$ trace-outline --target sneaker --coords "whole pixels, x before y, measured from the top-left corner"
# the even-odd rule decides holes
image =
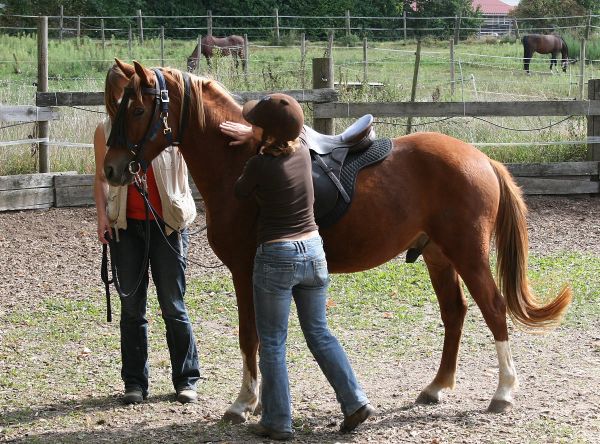
[[[340,427],[340,433],[348,433],[352,431],[359,425],[362,423],[373,414],[375,410],[371,405],[367,403],[357,410],[357,411],[350,415],[345,417]]]
[[[122,398],[123,403],[128,405],[129,404],[137,404],[143,402],[144,396],[142,390],[138,388],[130,388],[125,390],[125,392]]]
[[[269,428],[259,423],[257,423],[248,425],[248,430],[253,434],[260,437],[266,437],[274,440],[283,441],[289,440],[293,438],[294,434],[293,432],[278,431]]]
[[[187,388],[189,389],[184,389],[177,392],[177,401],[178,401],[183,404],[190,403],[196,403],[198,398],[196,390]]]

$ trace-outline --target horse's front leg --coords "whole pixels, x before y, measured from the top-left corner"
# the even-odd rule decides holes
[[[239,341],[243,362],[242,384],[237,398],[233,404],[228,408],[223,417],[224,420],[233,423],[243,423],[256,408],[259,402],[258,393],[258,372],[257,361],[258,339],[256,330],[253,300],[252,277],[252,268],[248,267],[244,271],[232,272],[238,306],[239,326]]]

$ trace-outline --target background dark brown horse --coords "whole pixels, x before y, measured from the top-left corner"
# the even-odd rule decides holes
[[[211,66],[211,58],[217,54],[225,56],[231,55],[237,70],[241,59],[244,69],[246,65],[246,59],[244,53],[244,38],[237,35],[231,35],[226,37],[203,36],[201,40],[201,53],[206,59],[209,69]],[[196,68],[199,61],[198,46],[197,44],[192,53],[188,58],[187,63],[188,71],[191,72]]]
[[[384,161],[361,171],[357,179],[353,201],[347,213],[334,226],[321,230],[330,271],[336,273],[355,272],[375,267],[396,257],[408,248],[426,243],[422,253],[439,304],[445,335],[440,365],[436,375],[416,399],[420,403],[438,403],[443,390],[455,386],[458,351],[468,304],[461,286],[464,282],[494,337],[499,367],[499,381],[488,410],[501,413],[512,406],[517,377],[508,341],[507,312],[517,325],[539,330],[557,325],[571,300],[571,290],[566,286],[555,299],[546,304],[540,303],[531,292],[527,276],[528,240],[525,205],[519,189],[504,166],[492,160],[469,144],[439,133],[416,133],[394,139],[392,152]],[[240,201],[234,197],[234,185],[247,160],[256,153],[256,146],[229,147],[230,139],[219,132],[219,124],[226,120],[243,122],[240,105],[216,82],[193,76],[185,134],[179,135],[183,93],[182,73],[172,69],[163,69],[170,98],[168,123],[176,140],[181,138],[180,149],[205,203],[208,240],[215,253],[231,272],[236,292],[239,321],[239,339],[243,360],[243,380],[238,397],[225,414],[225,419],[236,422],[244,421],[258,404],[257,361],[258,340],[255,326],[252,290],[252,273],[256,242],[257,204],[251,199]],[[105,160],[105,173],[109,183],[118,184],[133,180],[128,168],[133,158],[127,144],[147,140],[143,157],[149,162],[169,143],[162,134],[150,141],[145,133],[153,124],[154,97],[146,93],[156,86],[156,75],[135,62],[133,66],[117,62],[130,79],[133,95],[122,103],[112,127],[124,129],[126,137],[109,148]],[[498,286],[494,281],[489,260],[492,236],[496,242]]]
[[[557,57],[560,52],[562,59],[561,63],[563,72],[565,72],[569,63],[568,46],[562,37],[555,35],[529,34],[531,35],[525,35],[522,39],[524,50],[524,70],[529,74],[529,67],[532,56],[536,52],[542,54],[551,54],[550,69],[551,71],[553,66],[557,66]]]

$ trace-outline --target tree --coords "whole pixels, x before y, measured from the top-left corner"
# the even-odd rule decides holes
[[[518,6],[511,11],[511,15],[517,18],[522,18],[519,22],[521,26],[528,27],[534,30],[538,30],[545,32],[550,28],[558,30],[587,24],[587,19],[577,18],[569,18],[575,16],[586,16],[589,11],[596,14],[600,13],[600,2],[596,0],[521,0]],[[547,19],[554,17],[554,20]]]
[[[479,12],[473,9],[472,0],[417,0],[409,3],[405,2],[405,6],[408,17],[423,18],[431,18],[428,20],[416,20],[411,22],[410,26],[413,28],[419,28],[424,29],[416,34],[435,35],[439,37],[448,37],[454,34],[455,21],[451,18],[440,18],[443,17],[450,17],[461,16],[461,21],[460,25],[462,29],[461,36],[465,36],[476,32],[481,22],[481,16]]]

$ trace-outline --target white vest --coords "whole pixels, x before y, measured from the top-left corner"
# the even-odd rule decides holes
[[[166,224],[166,235],[172,234],[172,230],[169,226],[177,230],[181,230],[193,222],[197,214],[195,202],[192,195],[188,180],[188,171],[187,166],[178,148],[174,146],[168,146],[151,163],[159,192],[162,208],[162,217]],[[115,186],[109,185],[107,208],[107,214],[111,225],[116,229],[127,229],[126,215],[128,186]],[[104,123],[105,140],[107,140],[110,133],[111,125],[110,119],[106,116]]]

